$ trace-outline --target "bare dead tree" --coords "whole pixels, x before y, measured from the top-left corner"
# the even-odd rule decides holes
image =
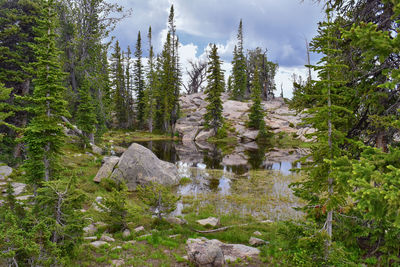
[[[184,86],[188,94],[198,93],[199,92],[203,90],[203,85],[206,80],[206,72],[207,62],[201,60],[197,61],[190,60],[188,61],[191,66],[190,70],[186,69],[186,71],[189,76],[189,80],[187,86],[185,84]]]

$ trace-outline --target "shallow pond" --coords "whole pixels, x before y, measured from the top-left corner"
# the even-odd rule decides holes
[[[190,209],[190,207],[211,205],[217,213],[223,214],[233,212],[241,216],[253,216],[271,220],[288,219],[297,219],[303,215],[292,207],[302,206],[300,202],[292,193],[289,184],[301,178],[298,174],[294,173],[290,170],[300,165],[292,163],[304,155],[295,150],[282,150],[270,148],[261,148],[254,144],[239,145],[227,153],[223,153],[216,144],[204,143],[199,144],[168,141],[150,141],[146,142],[137,142],[153,151],[160,159],[174,163],[178,167],[179,175],[190,179],[187,183],[178,186],[178,193],[183,197],[174,215],[179,215]]]

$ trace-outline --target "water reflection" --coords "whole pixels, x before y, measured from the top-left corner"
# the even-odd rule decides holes
[[[212,204],[221,214],[234,213],[244,216],[262,217],[275,220],[301,217],[301,213],[292,208],[298,205],[298,200],[294,197],[289,185],[296,177],[290,170],[301,166],[297,163],[293,163],[303,155],[295,149],[278,149],[265,146],[260,146],[255,143],[241,144],[232,149],[229,154],[224,154],[218,146],[208,143],[185,143],[170,141],[149,141],[147,142],[137,142],[153,151],[160,160],[172,162],[178,167],[179,177],[187,177],[191,179],[190,183],[177,187],[178,193],[184,197],[189,196],[199,201],[200,205]],[[185,204],[179,203],[176,212],[177,216],[181,214]]]
[[[184,163],[191,167],[195,167],[203,169],[218,169],[237,174],[242,175],[251,170],[263,169],[268,170],[276,170],[285,175],[293,174],[291,169],[301,166],[297,164],[292,163],[303,155],[293,154],[293,151],[282,151],[266,146],[268,145],[247,144],[242,146],[238,145],[231,154],[224,155],[221,150],[216,145],[208,143],[204,144],[198,144],[192,143],[189,145],[181,143],[177,141],[156,141],[137,142],[153,151],[159,159],[177,164]],[[128,146],[126,143],[122,145]]]

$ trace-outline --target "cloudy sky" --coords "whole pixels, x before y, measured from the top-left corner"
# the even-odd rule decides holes
[[[279,92],[282,83],[285,97],[291,97],[291,80],[292,72],[303,76],[305,72],[304,65],[306,61],[305,39],[311,40],[317,30],[317,23],[323,19],[322,6],[315,3],[311,0],[249,0],[112,0],[124,7],[132,9],[133,14],[118,24],[113,33],[120,42],[123,48],[129,46],[134,47],[139,29],[144,42],[150,24],[153,32],[153,42],[156,52],[160,52],[167,32],[167,23],[170,6],[174,4],[177,32],[181,42],[180,53],[183,72],[187,66],[187,60],[205,58],[205,50],[209,43],[216,43],[219,48],[219,53],[224,63],[226,78],[230,72],[233,47],[237,42],[236,37],[239,20],[243,19],[244,43],[245,49],[252,49],[257,47],[268,48],[268,59],[279,64],[279,72],[275,80]],[[312,55],[312,62],[317,61],[318,55]],[[147,52],[147,42],[143,49]]]

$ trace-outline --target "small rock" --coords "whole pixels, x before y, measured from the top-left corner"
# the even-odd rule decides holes
[[[261,223],[273,223],[273,221],[269,220],[265,220],[261,221]]]
[[[129,229],[125,229],[122,234],[123,238],[126,238],[130,236],[131,234],[130,230]]]
[[[140,226],[136,228],[133,230],[137,233],[143,231],[145,231],[145,228],[142,226]]]
[[[206,219],[197,220],[197,224],[198,222],[199,224],[204,226],[206,225],[210,225],[214,227],[218,225],[219,225],[220,222],[218,218],[212,217],[210,217]]]
[[[264,245],[270,243],[268,242],[263,240],[255,237],[251,237],[249,241],[249,244],[253,246],[259,246]]]
[[[105,157],[103,158],[104,162],[97,173],[93,181],[98,183],[101,182],[102,179],[110,177],[115,167],[118,163],[120,158],[115,156],[110,156],[112,157]]]
[[[83,213],[84,213],[88,210],[84,209],[79,210]]]
[[[100,239],[102,241],[111,242],[115,242],[115,239],[112,237],[108,235],[104,234],[103,234]]]
[[[134,245],[136,242],[136,240],[131,240],[126,242],[128,244]]]
[[[121,266],[125,264],[125,261],[122,259],[118,259],[116,260],[112,260],[112,265],[115,266]]]
[[[91,236],[89,237],[84,237],[84,240],[94,241],[98,239],[97,238],[96,236]]]
[[[167,217],[166,220],[168,222],[171,224],[182,225],[187,224],[187,221],[183,219],[176,217]]]
[[[95,247],[97,248],[104,245],[110,245],[106,242],[104,241],[93,241],[95,242],[91,242],[90,244]]]
[[[0,166],[0,180],[2,180],[6,178],[12,174],[13,170],[11,167],[7,166]]]
[[[258,231],[255,231],[253,234],[257,236],[262,236],[262,233]]]
[[[94,225],[101,228],[106,227],[107,227],[107,224],[103,222],[99,221],[101,222],[95,222]]]
[[[14,191],[13,195],[17,196],[23,193],[24,192],[27,185],[23,183],[14,182],[10,184],[12,185]],[[7,189],[3,189],[3,191],[1,192],[6,193],[7,191]]]
[[[103,153],[103,149],[102,149],[94,144],[92,144],[92,151],[96,154],[102,155],[101,154]]]
[[[84,231],[86,235],[92,235],[96,232],[97,232],[98,229],[96,228],[94,224],[91,224],[83,228],[83,232]]]
[[[121,246],[117,246],[115,247],[114,247],[111,249],[112,251],[122,249],[122,247]]]
[[[152,235],[150,234],[144,234],[146,235],[142,235],[137,238],[144,238]]]
[[[29,199],[35,197],[32,195],[26,195],[22,196],[19,196],[14,199],[21,201],[25,201]]]
[[[174,234],[176,235],[169,235],[169,238],[176,238],[182,235],[178,234]]]

